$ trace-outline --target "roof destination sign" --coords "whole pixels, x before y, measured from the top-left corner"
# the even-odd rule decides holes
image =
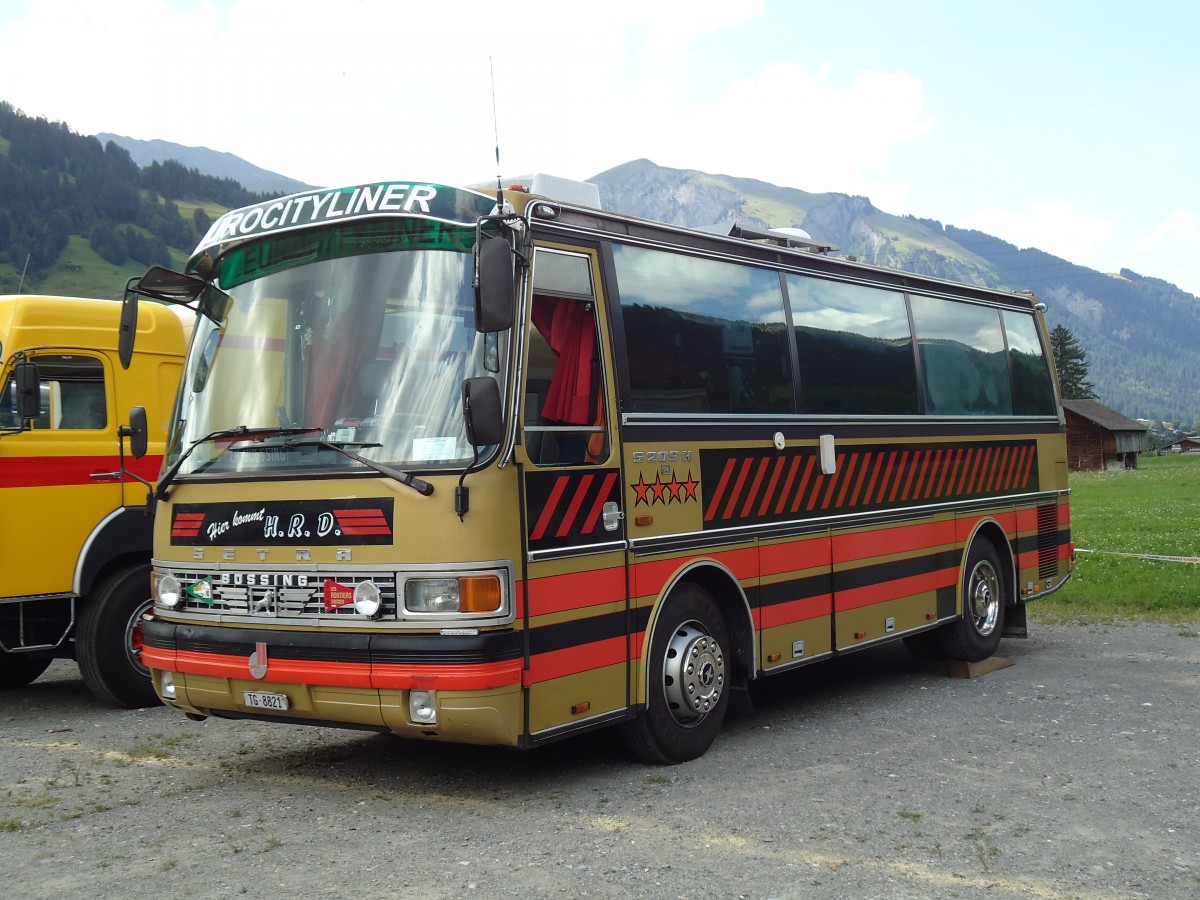
[[[227,212],[215,221],[196,248],[196,254],[227,241],[246,239],[291,229],[377,216],[408,215],[473,226],[480,216],[490,215],[495,210],[495,199],[482,193],[430,183],[408,182],[377,182],[369,184],[303,192]]]

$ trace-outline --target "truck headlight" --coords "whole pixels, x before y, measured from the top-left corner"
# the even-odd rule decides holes
[[[501,611],[502,595],[500,579],[494,575],[473,575],[454,578],[416,578],[408,580],[405,585],[405,610],[414,613],[495,613]]]

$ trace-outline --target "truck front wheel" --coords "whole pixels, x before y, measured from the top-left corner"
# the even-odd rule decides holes
[[[141,565],[119,571],[99,585],[83,606],[76,633],[76,653],[84,682],[99,699],[116,707],[135,708],[158,704],[147,669],[141,662],[142,640],[141,615],[153,605],[149,593],[149,566]]]

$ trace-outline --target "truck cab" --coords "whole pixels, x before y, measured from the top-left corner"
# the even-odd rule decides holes
[[[120,302],[107,300],[23,295],[0,297],[0,573],[0,689],[23,686],[35,680],[55,658],[76,658],[86,685],[99,698],[115,706],[135,707],[157,703],[145,668],[141,664],[140,615],[150,604],[149,575],[152,527],[146,504],[147,486],[157,475],[190,325],[173,308],[146,302],[139,318],[137,351],[128,370],[119,365],[117,344]],[[121,411],[136,405],[146,408],[148,453],[135,462],[122,449]]]

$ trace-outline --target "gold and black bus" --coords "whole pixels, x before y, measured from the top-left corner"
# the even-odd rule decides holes
[[[1034,298],[841,260],[786,230],[714,235],[601,210],[595,187],[541,176],[494,193],[400,180],[309,192],[234,211],[219,218],[180,274],[152,268],[127,294],[191,304],[199,314],[155,497],[154,607],[143,626],[144,656],[162,700],[190,714],[368,728],[407,737],[523,748],[615,724],[638,756],[667,764],[699,757],[717,736],[732,693],[755,680],[891,640],[954,659],[984,660],[1025,624],[1026,602],[1060,588],[1073,568],[1063,419],[1041,309]],[[126,351],[137,329],[131,315],[123,323]]]

